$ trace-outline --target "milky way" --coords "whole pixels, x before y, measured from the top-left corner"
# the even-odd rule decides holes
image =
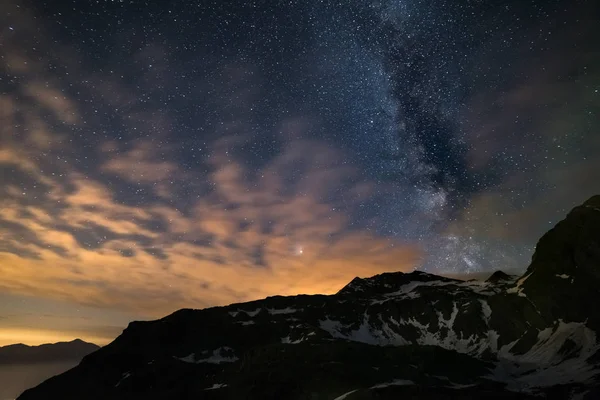
[[[111,298],[134,310],[140,295],[164,296],[164,303],[209,305],[281,292],[333,290],[350,275],[417,268],[439,273],[465,273],[525,269],[537,239],[575,205],[600,190],[600,141],[598,131],[600,56],[596,42],[598,6],[591,2],[524,2],[496,5],[473,1],[310,1],[92,2],[9,2],[1,21],[3,129],[0,143],[1,198],[6,207],[0,218],[0,250],[9,279],[0,285],[6,293],[21,292],[93,305],[114,305]],[[243,288],[230,284],[232,275],[247,283]],[[35,277],[58,286],[40,289]],[[207,292],[191,296],[188,283]]]

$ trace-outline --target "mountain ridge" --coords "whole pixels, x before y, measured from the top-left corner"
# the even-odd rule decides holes
[[[73,339],[75,340],[64,342],[48,343],[34,346],[18,343],[4,346],[0,346],[0,364],[34,363],[43,362],[49,362],[80,359],[101,347],[92,343],[86,342],[80,339]]]
[[[21,400],[40,399],[52,393],[66,399],[163,399],[172,398],[241,399],[396,399],[403,395],[425,399],[442,398],[465,398],[528,399],[537,396],[550,399],[591,399],[598,395],[600,364],[600,345],[596,337],[600,325],[591,308],[600,286],[600,196],[595,196],[573,210],[538,242],[530,265],[521,277],[495,272],[485,281],[463,281],[418,271],[385,273],[368,278],[355,278],[334,295],[273,296],[265,299],[199,310],[182,309],[155,321],[134,321],[110,344],[85,357],[79,366],[23,393]]]

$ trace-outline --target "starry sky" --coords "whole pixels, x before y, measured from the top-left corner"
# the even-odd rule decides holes
[[[417,269],[445,275],[474,276],[499,270],[523,272],[538,239],[573,207],[600,191],[600,48],[598,44],[600,7],[596,1],[526,1],[510,2],[397,0],[149,1],[34,1],[4,0],[0,11],[0,345],[16,342],[35,344],[79,337],[103,344],[113,339],[130,320],[156,318],[183,307],[199,308],[250,300],[276,294],[333,293],[356,276]]]

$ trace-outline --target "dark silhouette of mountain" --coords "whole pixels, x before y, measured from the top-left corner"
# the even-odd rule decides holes
[[[499,270],[495,272],[488,278],[487,278],[486,282],[496,283],[504,281],[506,282],[508,281],[512,281],[516,280],[517,277],[509,275],[502,271]]]
[[[44,362],[52,362],[72,360],[78,360],[91,353],[101,348],[94,344],[75,339],[69,342],[60,342],[52,344],[45,344],[37,346],[30,346],[22,344],[17,344],[0,347],[0,364],[24,364]]]
[[[331,400],[386,399],[600,399],[600,345],[597,339],[600,316],[592,310],[599,298],[600,272],[600,196],[595,196],[571,212],[538,242],[531,264],[520,278],[497,272],[485,281],[461,281],[421,272],[387,273],[364,279],[356,278],[334,295],[271,297],[262,300],[200,310],[183,309],[156,321],[130,323],[126,330],[110,344],[85,357],[77,367],[25,392],[19,400],[68,399],[323,399]]]

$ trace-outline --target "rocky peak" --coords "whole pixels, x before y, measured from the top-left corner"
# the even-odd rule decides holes
[[[487,280],[486,278],[486,282],[495,283],[505,281],[509,281],[514,280],[517,278],[515,277],[507,274],[502,271],[498,270],[493,273]]]
[[[384,273],[367,278],[362,278],[356,277],[348,284],[341,289],[337,294],[340,295],[359,294],[363,296],[375,295],[394,291],[405,285],[415,282],[430,282],[434,281],[447,282],[454,282],[458,283],[462,281],[439,276],[416,270],[409,273],[395,272]]]
[[[523,293],[535,303],[542,314],[550,318],[586,322],[600,329],[600,316],[593,309],[600,294],[600,196],[594,196],[582,204],[574,208],[567,216],[541,238],[537,245],[530,265],[525,274],[517,283]]]
[[[585,202],[584,202],[583,206],[587,207],[596,208],[600,208],[600,195],[596,195],[594,196],[593,196]]]

